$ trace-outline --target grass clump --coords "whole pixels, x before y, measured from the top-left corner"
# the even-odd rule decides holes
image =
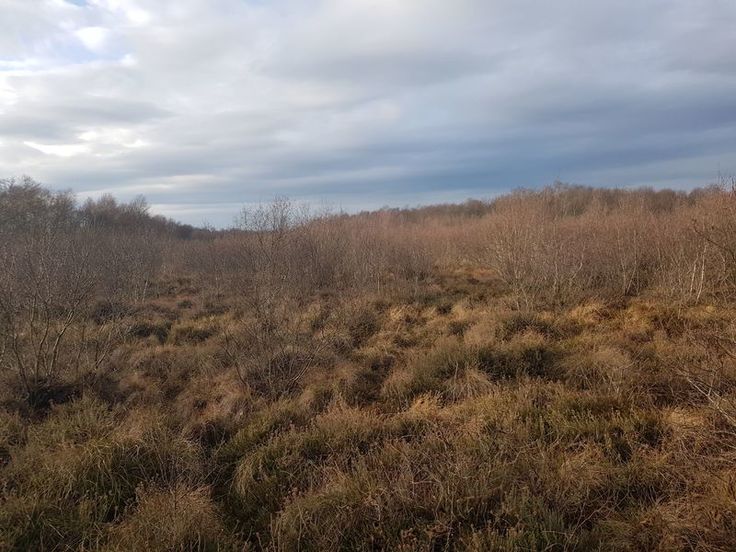
[[[371,306],[364,306],[356,310],[348,324],[347,328],[354,347],[358,347],[363,344],[380,329],[380,323],[379,316]]]
[[[138,321],[131,326],[129,332],[131,336],[138,338],[155,338],[158,342],[162,344],[167,340],[171,326],[171,323],[167,321]]]
[[[217,327],[215,321],[210,318],[200,319],[180,322],[174,325],[171,329],[168,340],[175,345],[194,344],[202,343],[217,333]]]
[[[478,361],[480,369],[495,380],[503,380],[525,376],[553,380],[559,378],[561,373],[557,362],[559,354],[556,348],[549,343],[547,339],[538,334],[528,333],[520,336],[516,336],[510,341],[493,346],[481,347],[478,352]]]
[[[105,525],[118,519],[136,499],[136,490],[141,483],[170,484],[179,480],[195,480],[202,475],[201,457],[196,447],[174,435],[165,428],[149,419],[147,426],[135,431],[126,431],[121,413],[110,411],[106,405],[93,399],[84,398],[55,409],[47,421],[30,429],[25,446],[11,449],[11,461],[4,471],[6,482],[4,514],[0,518],[0,526],[11,548],[32,549],[75,547],[88,545],[99,538]]]
[[[208,488],[204,487],[193,487],[178,483],[172,487],[164,488],[142,488],[137,491],[135,508],[110,533],[109,550],[124,551],[132,550],[169,551],[207,551],[218,552],[239,550],[237,543],[229,538]]]
[[[0,291],[0,550],[434,550],[731,550],[736,529],[736,331],[735,194],[710,189],[691,194],[556,188],[463,205],[312,218],[283,202],[243,215],[238,228],[224,231],[186,228],[147,216],[140,203],[121,207],[108,199],[77,209],[70,198],[0,181]]]

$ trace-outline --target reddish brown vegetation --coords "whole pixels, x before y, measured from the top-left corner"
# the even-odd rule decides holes
[[[736,514],[734,452],[736,445],[736,193],[724,185],[694,192],[600,190],[560,185],[537,192],[521,191],[492,201],[400,211],[314,216],[283,201],[243,214],[236,229],[219,232],[192,229],[148,216],[144,203],[119,204],[108,198],[78,208],[68,195],[54,195],[25,180],[0,186],[0,545],[1,549],[208,550],[344,550],[732,549]]]

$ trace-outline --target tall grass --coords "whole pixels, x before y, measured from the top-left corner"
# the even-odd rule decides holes
[[[357,214],[310,213],[283,200],[244,214],[230,231],[196,230],[148,215],[143,201],[120,204],[109,198],[79,206],[68,194],[53,194],[28,181],[13,181],[0,187],[0,550],[730,550],[736,525],[734,458],[736,443],[736,255],[736,194],[725,185],[691,192],[597,189],[559,185],[461,205]]]

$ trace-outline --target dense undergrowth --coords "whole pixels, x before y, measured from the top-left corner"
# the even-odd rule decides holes
[[[683,250],[692,251],[688,286],[675,288],[668,273],[643,253],[608,280],[597,279],[612,268],[570,266],[572,272],[523,272],[512,278],[471,245],[450,260],[433,249],[441,239],[411,242],[408,220],[392,229],[410,242],[411,255],[382,230],[370,229],[360,271],[332,258],[329,249],[314,253],[332,262],[279,264],[290,230],[278,225],[243,236],[262,240],[237,250],[232,235],[164,242],[161,264],[142,274],[146,285],[93,294],[74,314],[52,360],[12,350],[32,343],[20,321],[28,312],[5,307],[0,429],[0,550],[733,550],[736,531],[736,378],[734,304],[730,299],[728,252],[710,265],[725,232],[677,239]],[[494,214],[485,212],[454,222],[446,237],[480,225]],[[338,219],[312,231],[325,240],[299,242],[318,245],[355,219]],[[20,373],[30,361],[57,362],[56,370]],[[237,265],[217,256],[243,254]],[[429,211],[434,228],[445,216]],[[51,319],[65,316],[61,301]],[[274,228],[285,232],[277,248]],[[96,272],[89,281],[111,277]],[[48,331],[59,336],[55,321]]]

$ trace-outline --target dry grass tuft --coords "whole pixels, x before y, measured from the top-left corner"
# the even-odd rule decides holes
[[[191,488],[180,483],[171,488],[156,489],[158,488],[138,489],[136,496],[136,507],[123,521],[111,531],[111,542],[108,549],[124,551],[131,550],[170,551],[204,551],[239,550],[234,542],[230,542],[215,505],[210,496],[210,490],[206,488]]]
[[[71,197],[0,181],[0,318],[0,550],[732,550],[736,525],[736,305],[736,193],[717,188],[690,194],[645,190],[604,190],[559,186],[536,192],[522,191],[487,202],[314,218],[283,200],[243,214],[241,228],[224,232],[183,228],[147,215],[139,203],[127,205],[108,200],[76,207]]]

